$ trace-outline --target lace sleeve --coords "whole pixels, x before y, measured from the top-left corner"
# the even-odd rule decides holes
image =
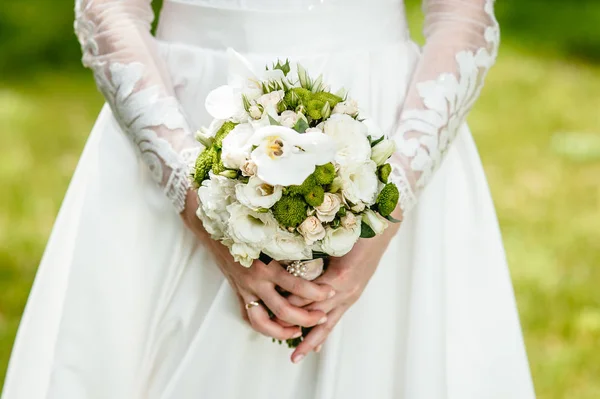
[[[75,30],[82,47],[84,65],[92,69],[99,89],[105,97],[119,125],[134,143],[148,167],[154,180],[164,188],[164,192],[180,213],[184,209],[187,190],[190,184],[188,180],[189,163],[193,161],[200,148],[199,144],[195,141],[179,104],[174,95],[172,85],[163,61],[160,57],[155,41],[150,32],[153,15],[150,0],[76,0],[75,7],[76,18]]]
[[[426,42],[392,136],[396,144],[397,151],[390,160],[393,167],[391,178],[400,190],[400,207],[404,215],[416,204],[418,194],[425,186],[441,163],[449,147],[456,136],[473,104],[479,96],[487,71],[494,64],[499,43],[499,28],[493,13],[493,0],[424,0]]]

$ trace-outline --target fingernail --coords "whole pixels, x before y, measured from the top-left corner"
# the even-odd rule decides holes
[[[302,336],[302,332],[301,331],[296,333],[292,336],[293,339],[298,338]]]
[[[323,324],[327,321],[327,317],[325,316],[319,320],[317,324],[317,325],[321,325]]]
[[[322,348],[322,345],[320,345],[316,347],[315,352],[318,353],[319,353]]]
[[[304,355],[302,354],[295,356],[293,360],[293,363],[297,364],[298,363],[304,358]]]
[[[335,296],[336,293],[333,289],[328,295],[328,299],[333,298],[331,297]]]

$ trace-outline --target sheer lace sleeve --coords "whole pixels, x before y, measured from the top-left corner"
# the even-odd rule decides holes
[[[442,161],[444,156],[481,91],[486,73],[495,62],[499,41],[499,28],[493,13],[493,0],[424,0],[426,42],[420,60],[414,73],[407,97],[392,136],[397,146],[396,152],[390,160],[393,165],[392,180],[400,190],[400,206],[405,215],[415,204],[419,193],[425,186]]]
[[[155,41],[150,32],[153,15],[150,0],[76,0],[75,7],[76,18],[75,30],[83,50],[83,64],[93,70],[98,87],[105,97],[119,125],[135,144],[152,175],[179,212],[184,209],[187,190],[189,186],[188,175],[189,165],[194,159],[200,149],[192,134],[179,104],[174,96],[173,89],[163,61],[160,57]]]

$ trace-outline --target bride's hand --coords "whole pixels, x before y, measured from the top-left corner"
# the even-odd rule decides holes
[[[322,310],[309,310],[293,306],[276,291],[277,286],[311,302],[325,300],[333,295],[332,287],[316,284],[291,275],[280,265],[274,261],[267,265],[258,260],[249,268],[245,268],[235,261],[225,246],[211,238],[196,215],[198,200],[195,193],[189,192],[186,204],[186,210],[181,214],[184,222],[213,254],[219,267],[237,294],[243,316],[252,326],[258,332],[280,340],[284,340],[299,336],[301,332],[299,326],[310,327],[324,323],[328,318]],[[246,304],[260,300],[280,319],[295,327],[282,326],[270,318],[268,313],[263,304],[246,309]]]
[[[294,363],[298,363],[309,353],[314,350],[318,352],[329,334],[346,311],[358,300],[377,267],[389,243],[398,230],[399,225],[390,225],[382,235],[369,239],[360,239],[350,253],[340,258],[332,258],[326,271],[322,276],[315,280],[316,283],[325,284],[332,287],[336,293],[334,297],[320,302],[311,303],[307,300],[296,296],[292,296],[287,299],[295,306],[304,306],[305,310],[321,310],[329,316],[327,322],[312,329],[292,354],[291,358]]]

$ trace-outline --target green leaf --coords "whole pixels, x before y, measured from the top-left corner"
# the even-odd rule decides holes
[[[293,128],[293,129],[299,133],[305,133],[306,131],[309,127],[309,125],[305,119],[301,118],[296,122],[296,123]]]
[[[281,126],[281,124],[277,121],[270,115],[268,115],[269,119],[270,125]]]
[[[401,220],[399,220],[394,218],[390,215],[389,215],[385,217],[387,220],[393,223],[401,223]]]
[[[291,71],[289,59],[286,59],[285,63],[283,64],[282,65],[280,60],[277,61],[277,64],[274,64],[273,69],[273,70],[277,69],[281,70],[284,74],[284,76],[288,76],[286,75]]]
[[[312,88],[312,82],[306,70],[302,65],[298,64],[297,63],[298,76],[301,87],[302,87],[309,90]]]
[[[371,238],[376,236],[376,234],[370,226],[363,221],[361,224],[361,231],[360,238]]]
[[[249,107],[250,109],[251,104],[246,95],[244,94],[242,94],[243,105],[246,112],[249,112]]]
[[[385,135],[382,135],[380,138],[372,142],[371,143],[371,147],[373,147],[381,142],[385,139]],[[369,137],[371,137],[370,135]]]

